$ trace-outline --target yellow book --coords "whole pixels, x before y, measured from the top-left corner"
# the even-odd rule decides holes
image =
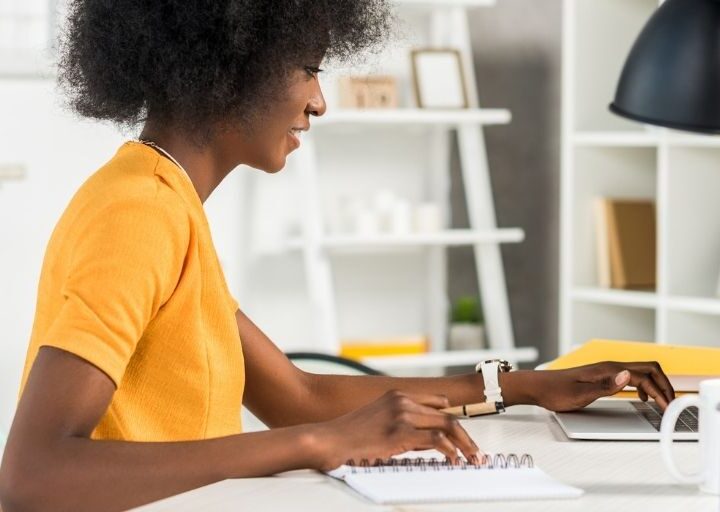
[[[365,357],[384,356],[406,355],[427,353],[428,349],[427,339],[423,337],[410,337],[406,338],[391,338],[383,340],[355,340],[342,342],[341,345],[340,355],[350,359],[360,360]]]
[[[658,361],[669,378],[677,391],[698,391],[694,389],[683,389],[697,383],[698,377],[715,378],[720,377],[720,348],[690,346],[666,345],[644,342],[634,342],[596,339],[587,342],[577,349],[557,358],[548,365],[547,369],[564,369],[604,361],[634,362],[651,361]],[[623,392],[618,396],[637,396],[633,392]]]

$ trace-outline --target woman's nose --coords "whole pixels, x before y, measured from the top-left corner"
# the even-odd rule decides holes
[[[313,93],[308,102],[306,108],[306,114],[318,117],[324,115],[327,109],[327,107],[319,82],[315,80],[316,87],[314,89]]]

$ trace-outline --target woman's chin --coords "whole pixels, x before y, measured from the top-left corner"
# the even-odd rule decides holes
[[[285,168],[286,164],[287,156],[271,161],[269,161],[259,168],[261,170],[269,174],[274,174],[279,172]]]

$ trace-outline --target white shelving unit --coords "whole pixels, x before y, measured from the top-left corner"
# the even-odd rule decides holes
[[[716,294],[720,268],[720,202],[716,199],[720,184],[720,137],[689,134],[629,122],[610,113],[607,107],[612,100],[622,65],[639,31],[658,6],[659,0],[564,0],[563,88],[563,135],[561,211],[560,354],[590,338],[603,337],[666,343],[720,346],[720,299]],[[653,293],[598,288],[593,200],[603,196],[654,198],[657,204],[657,288]]]
[[[399,77],[401,100],[407,107],[393,110],[346,110],[333,108],[333,78],[323,85],[330,108],[325,116],[312,120],[313,128],[294,157],[303,191],[302,234],[288,239],[284,248],[302,251],[316,349],[337,354],[342,339],[368,338],[379,329],[364,329],[374,322],[370,310],[393,308],[402,316],[416,317],[415,328],[430,339],[431,352],[425,355],[370,358],[366,362],[383,369],[419,368],[471,364],[484,357],[499,356],[518,362],[535,361],[537,350],[515,348],[499,244],[520,242],[525,238],[521,228],[497,228],[482,127],[509,123],[512,115],[504,109],[481,109],[478,102],[466,9],[494,5],[494,0],[396,0],[399,16],[412,33],[406,46],[393,47],[370,72],[389,73]],[[471,229],[392,235],[335,235],[328,230],[328,204],[344,194],[356,196],[382,186],[418,201],[433,201],[443,206],[446,225],[449,225],[449,170],[452,132],[456,132],[467,199]],[[489,350],[448,352],[446,346],[448,315],[445,247],[460,245],[474,246],[490,344]],[[471,108],[461,110],[426,110],[411,107],[410,47],[450,47],[460,49]],[[386,336],[400,335],[388,321]],[[373,290],[364,287],[368,282],[378,284]],[[367,322],[356,320],[366,314]]]

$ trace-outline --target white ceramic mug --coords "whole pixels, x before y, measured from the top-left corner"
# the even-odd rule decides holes
[[[720,494],[720,379],[711,379],[700,382],[698,395],[684,395],[671,402],[663,416],[661,427],[661,450],[663,459],[669,472],[678,480],[684,483],[698,484],[703,492],[714,494]],[[672,443],[674,430],[678,417],[683,410],[691,406],[697,406],[699,415],[700,471],[693,474],[681,472],[677,467],[672,456]]]

